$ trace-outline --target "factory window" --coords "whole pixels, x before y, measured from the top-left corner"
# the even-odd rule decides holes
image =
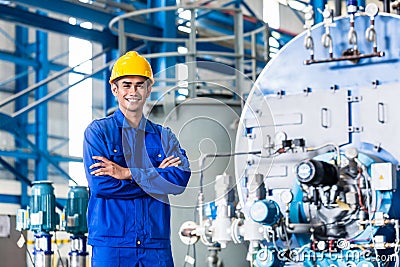
[[[279,1],[275,0],[264,0],[263,5],[263,20],[268,23],[269,26],[275,29],[279,29],[280,27],[280,14]]]
[[[92,79],[85,79],[85,80],[72,87],[69,91],[68,95],[69,109],[69,152],[70,156],[82,157],[83,132],[92,119]],[[92,57],[92,44],[88,41],[72,37],[69,37],[69,66],[77,65],[83,61]],[[81,185],[87,185],[84,172],[83,163],[73,162],[69,162],[69,173],[71,177]],[[72,84],[81,79],[86,74],[91,73],[92,69],[92,61],[88,59],[88,61],[74,69],[74,73],[69,74],[69,83]],[[90,27],[90,25],[80,25],[83,27]],[[73,24],[74,20],[70,23]]]

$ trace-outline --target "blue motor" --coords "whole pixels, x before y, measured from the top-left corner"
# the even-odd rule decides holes
[[[262,224],[271,226],[279,222],[280,216],[280,209],[278,205],[275,201],[266,199],[265,200],[261,200],[257,201],[251,206],[250,213],[251,218],[256,222]]]
[[[59,217],[57,215],[55,211],[55,200],[54,189],[51,181],[37,181],[33,182],[31,199],[30,200],[30,230],[37,232],[48,232],[56,230],[56,227],[59,221]]]
[[[87,221],[86,217],[89,195],[88,188],[84,186],[72,186],[69,191],[68,194],[67,204],[64,211],[63,218],[63,224],[67,232],[72,234],[71,239],[71,250],[69,254],[71,266],[82,267],[86,267],[86,258],[88,254],[87,249],[86,241],[87,239],[85,234],[87,233]]]
[[[65,208],[65,228],[67,232],[76,235],[82,235],[88,232],[87,226],[86,211],[87,211],[88,201],[89,195],[87,187],[83,186],[72,186],[68,194],[67,204]]]

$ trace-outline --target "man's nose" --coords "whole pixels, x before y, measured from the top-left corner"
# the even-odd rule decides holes
[[[138,86],[136,85],[132,85],[129,89],[130,92],[136,93],[138,89]]]

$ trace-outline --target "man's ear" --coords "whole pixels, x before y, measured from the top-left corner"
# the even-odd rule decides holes
[[[146,97],[147,99],[150,95],[152,90],[152,85],[150,85],[147,87],[147,92]]]
[[[113,95],[116,96],[117,96],[118,87],[117,86],[115,83],[112,83],[111,86],[111,90]]]

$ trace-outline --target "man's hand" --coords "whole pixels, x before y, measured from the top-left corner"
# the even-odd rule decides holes
[[[97,168],[99,168],[91,172],[92,175],[99,176],[107,176],[107,175],[120,180],[131,180],[132,178],[131,174],[128,168],[121,167],[121,166],[111,161],[104,157],[100,156],[92,156],[93,159],[101,161],[102,162],[95,163],[90,166],[89,169]]]
[[[93,164],[88,169],[99,168],[91,172],[92,175],[99,176],[110,176],[117,179],[122,180],[131,180],[132,178],[129,168],[124,168],[112,161],[111,161],[104,157],[100,156],[92,156],[93,159],[101,161]],[[171,156],[164,159],[159,166],[159,168],[176,167],[180,165],[182,161],[177,157]]]
[[[178,165],[182,163],[179,157],[169,156],[163,160],[159,166],[159,168],[164,168],[174,166],[172,167],[177,167]]]

